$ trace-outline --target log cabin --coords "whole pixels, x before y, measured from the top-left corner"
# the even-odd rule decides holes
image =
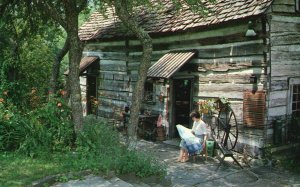
[[[262,149],[268,144],[275,143],[274,136],[279,134],[279,143],[288,143],[291,129],[285,121],[292,115],[300,117],[300,0],[217,0],[215,4],[206,2],[209,13],[205,14],[194,13],[187,5],[177,11],[170,1],[164,1],[162,8],[155,10],[139,9],[137,18],[141,26],[149,33],[153,40],[152,66],[148,71],[148,76],[145,86],[144,97],[141,114],[146,114],[150,116],[161,116],[161,123],[166,129],[167,138],[177,138],[176,124],[182,124],[191,128],[190,112],[200,107],[196,104],[209,99],[228,98],[231,108],[235,115],[238,129],[238,138],[235,150],[241,152],[246,151],[253,156],[262,156]],[[92,113],[90,96],[99,101],[96,110],[96,115],[105,119],[109,119],[117,123],[121,121],[120,115],[124,108],[130,106],[131,98],[138,76],[139,65],[142,54],[141,44],[133,34],[126,30],[116,15],[113,8],[108,8],[104,15],[95,11],[86,22],[80,27],[79,36],[84,45],[83,59],[80,66],[83,100],[87,102],[87,114]],[[157,125],[155,120],[152,125]]]

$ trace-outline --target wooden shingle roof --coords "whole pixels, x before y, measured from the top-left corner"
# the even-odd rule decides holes
[[[155,11],[150,11],[140,7],[137,11],[138,15],[137,19],[142,27],[151,34],[152,34],[183,31],[194,28],[205,27],[231,21],[264,14],[272,2],[272,0],[217,0],[214,4],[207,2],[205,3],[207,7],[211,12],[206,15],[202,15],[192,12],[188,6],[184,6],[179,12],[176,11],[170,0],[165,0],[163,8]],[[126,32],[120,21],[116,15],[113,8],[108,8],[105,16],[98,12],[93,13],[88,21],[82,25],[79,31],[80,40],[86,41],[96,39],[101,39],[116,38],[124,36]]]

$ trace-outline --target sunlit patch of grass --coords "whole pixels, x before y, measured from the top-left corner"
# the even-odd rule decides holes
[[[67,160],[70,159],[67,155],[62,154],[58,160],[56,157],[57,155],[52,156],[47,158],[48,159],[42,158],[33,158],[27,157],[23,155],[18,155],[14,153],[0,153],[0,186],[23,186],[30,185],[34,181],[42,178],[46,176],[73,171],[80,170],[75,167],[70,167],[75,165],[73,164],[66,164],[70,161]]]

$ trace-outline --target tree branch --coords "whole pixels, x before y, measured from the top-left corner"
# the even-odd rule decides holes
[[[56,9],[53,4],[52,6],[51,4],[50,6],[49,1],[45,0],[34,0],[35,3],[39,6],[46,12],[45,16],[49,16],[50,15],[53,20],[57,22],[58,22],[65,30],[67,26],[66,22],[63,17]]]
[[[84,0],[80,1],[78,6],[77,9],[77,13],[79,14],[82,10],[86,8],[88,3],[88,0]]]
[[[64,44],[63,48],[59,50],[55,57],[55,60],[52,67],[52,72],[50,82],[50,87],[49,92],[51,93],[55,93],[57,90],[58,79],[59,75],[61,62],[64,56],[66,55],[70,48],[70,42],[69,37],[67,37]]]

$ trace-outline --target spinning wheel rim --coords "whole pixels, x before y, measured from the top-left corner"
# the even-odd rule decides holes
[[[214,127],[212,124],[211,129],[212,135],[218,142],[229,150],[233,150],[235,147],[237,143],[238,135],[238,127],[236,117],[234,113],[231,109],[223,111],[219,111],[218,117],[215,117]],[[223,118],[226,117],[225,119]]]

